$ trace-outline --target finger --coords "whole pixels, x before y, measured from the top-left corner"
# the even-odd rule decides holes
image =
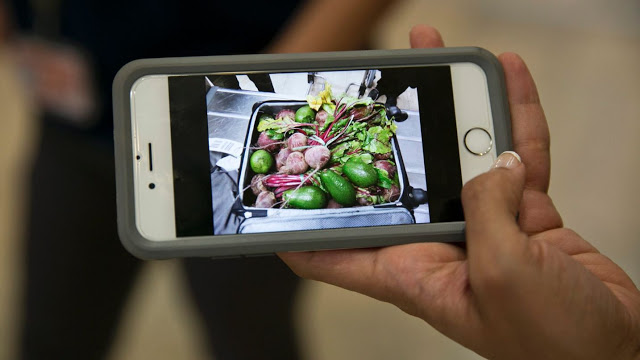
[[[535,83],[526,65],[520,57],[513,53],[506,53],[498,56],[504,69],[506,84],[512,120],[512,130],[514,149],[521,157],[527,168],[525,187],[546,193],[549,185],[550,169],[550,137],[547,122],[538,95]]]
[[[444,47],[444,43],[440,34],[437,29],[427,25],[416,25],[411,29],[410,34],[410,40],[411,48],[429,48]]]
[[[505,152],[499,156],[494,169],[471,180],[462,189],[462,201],[466,224],[466,235],[470,278],[473,287],[473,277],[482,278],[486,275],[492,278],[496,271],[503,271],[510,268],[514,261],[517,263],[517,258],[526,240],[526,235],[521,232],[516,220],[524,188],[525,174],[525,167],[513,153]]]

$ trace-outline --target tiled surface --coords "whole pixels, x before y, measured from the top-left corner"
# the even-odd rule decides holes
[[[551,193],[568,226],[576,230],[624,268],[636,283],[640,283],[640,223],[636,219],[640,202],[640,189],[636,184],[640,171],[638,135],[640,131],[640,12],[636,1],[622,0],[602,3],[597,1],[519,2],[519,7],[506,0],[488,2],[408,0],[387,17],[376,38],[382,47],[404,47],[408,45],[406,35],[411,24],[422,22],[440,27],[448,45],[480,45],[496,53],[509,50],[518,52],[526,59],[536,79],[551,127],[553,160]],[[473,359],[477,356],[443,337],[421,321],[404,314],[392,306],[326,285],[307,283],[297,310],[308,359]],[[174,262],[152,262],[139,279],[139,285],[132,297],[111,359],[206,359],[199,338],[199,324],[184,296],[178,268]],[[17,298],[14,291],[20,286],[17,231],[22,209],[19,199],[21,192],[19,175],[34,137],[31,124],[21,104],[4,57],[0,54],[0,183],[0,358],[6,360],[14,342]]]

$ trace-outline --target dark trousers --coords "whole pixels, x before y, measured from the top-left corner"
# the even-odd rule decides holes
[[[23,307],[24,311],[21,350],[21,359],[102,359],[111,343],[126,299],[137,273],[143,263],[126,252],[117,238],[113,154],[112,145],[107,141],[101,143],[76,131],[45,124],[31,179],[30,206],[25,253],[26,279]],[[205,326],[212,352],[218,360],[235,359],[298,359],[298,351],[292,316],[294,296],[300,280],[275,256],[240,260],[189,259],[183,262],[188,284]]]

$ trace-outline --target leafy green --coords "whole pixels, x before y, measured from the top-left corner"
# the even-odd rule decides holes
[[[296,123],[295,120],[288,118],[284,118],[276,119],[268,118],[259,122],[257,129],[260,133],[261,132],[269,130],[273,130],[279,133],[283,133],[300,124]]]
[[[385,154],[391,152],[390,140],[394,133],[391,128],[384,128],[380,126],[376,126],[368,129],[365,136],[363,149],[372,153]]]
[[[372,155],[368,153],[363,153],[359,155],[359,159],[363,162],[367,164],[371,164],[372,163],[374,158],[373,155]]]
[[[363,105],[366,106],[370,105],[374,103],[374,100],[371,98],[366,96],[361,98],[351,97],[352,96],[343,95],[340,100],[338,104],[346,104],[348,109],[357,106]]]
[[[279,133],[272,129],[270,129],[266,131],[267,135],[270,139],[276,140],[280,140],[284,139],[284,135],[283,133]]]
[[[335,108],[336,106],[332,103],[331,102],[327,102],[322,104],[322,109],[326,111],[332,118],[335,110]]]
[[[376,170],[378,174],[378,185],[386,189],[390,189],[394,182],[389,176],[388,172],[384,169],[376,168]]]

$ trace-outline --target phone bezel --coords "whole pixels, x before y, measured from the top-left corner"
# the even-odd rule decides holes
[[[485,76],[494,136],[494,155],[511,148],[510,124],[503,77],[500,65],[496,58],[485,50],[477,48],[449,48],[445,49],[392,50],[356,52],[276,55],[229,56],[196,58],[156,59],[136,61],[127,65],[119,72],[114,81],[114,105],[118,198],[118,221],[121,240],[130,252],[142,258],[158,258],[192,256],[250,256],[285,251],[293,251],[380,246],[421,241],[455,242],[463,241],[464,222],[438,223],[388,226],[365,228],[317,230],[305,231],[303,236],[298,232],[226,235],[206,236],[190,237],[159,241],[149,240],[136,225],[135,187],[133,169],[134,153],[132,137],[131,90],[134,83],[142,77],[152,75],[203,75],[211,73],[265,71],[273,72],[314,70],[329,71],[382,66],[409,66],[458,63],[463,62],[477,64],[483,71]]]

